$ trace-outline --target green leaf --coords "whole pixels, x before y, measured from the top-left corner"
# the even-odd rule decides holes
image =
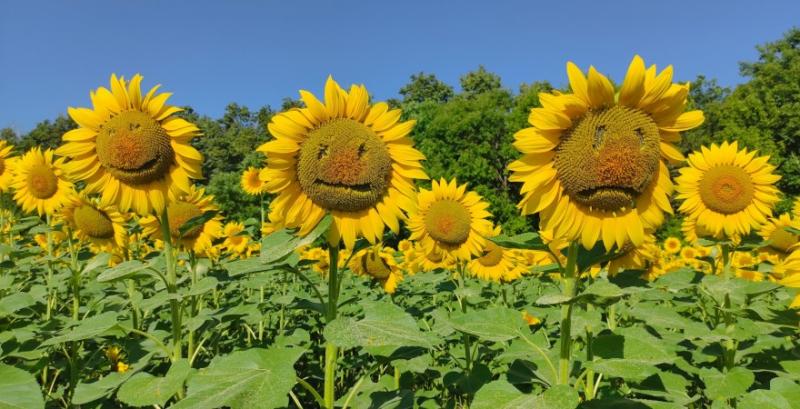
[[[423,333],[414,319],[402,309],[390,302],[364,302],[363,305],[365,316],[361,321],[350,317],[339,317],[326,325],[324,332],[325,339],[342,348],[385,346],[414,346],[430,348],[438,342],[437,338],[431,333]]]
[[[596,372],[601,373],[608,377],[618,377],[630,381],[637,381],[642,380],[656,373],[657,369],[652,362],[645,360],[623,359],[611,358],[613,359],[601,359],[594,361],[585,363],[585,367],[595,370]]]
[[[516,409],[525,408],[548,409],[573,409],[577,407],[580,401],[577,392],[570,387],[565,385],[553,386],[540,395],[534,395],[524,394],[504,380],[498,380],[490,383],[481,388],[476,394],[471,409]]]
[[[210,210],[202,213],[202,214],[192,218],[188,220],[184,223],[178,228],[179,237],[184,237],[187,233],[196,228],[198,228],[205,224],[208,221],[214,218],[218,214],[218,210]]]
[[[494,307],[489,309],[475,310],[457,316],[450,320],[452,326],[456,329],[462,332],[473,335],[483,340],[497,342],[510,340],[522,335],[522,330],[528,326],[523,319],[521,313],[518,311],[503,307]]]
[[[725,400],[734,398],[745,393],[752,384],[755,378],[754,374],[750,370],[740,367],[736,367],[725,373],[722,373],[715,369],[704,368],[700,370],[700,376],[706,387],[705,392],[706,396],[713,400]]]
[[[586,250],[582,245],[578,245],[577,266],[579,272],[585,271],[591,267],[608,261],[616,257],[617,255],[616,251],[612,249],[612,251],[606,251],[603,243],[599,242],[590,250]]]
[[[103,252],[98,254],[93,257],[84,265],[83,269],[83,273],[87,273],[101,267],[108,266],[108,263],[111,257],[111,254]]]
[[[261,247],[262,251],[260,261],[265,264],[272,263],[279,260],[293,252],[296,248],[311,244],[319,237],[326,232],[327,232],[333,220],[331,214],[326,214],[309,234],[303,237],[298,237],[286,229],[279,230],[263,238]]]
[[[255,348],[236,352],[229,355],[214,358],[209,366],[200,370],[189,377],[187,396],[171,407],[175,409],[187,408],[198,409],[209,409],[223,407],[229,407],[233,409],[258,408],[268,409],[283,407],[287,404],[289,392],[295,384],[296,375],[294,364],[305,350],[298,348],[274,348],[266,349]]]
[[[130,278],[137,275],[149,275],[149,273],[143,273],[150,265],[137,260],[131,260],[120,263],[111,268],[104,271],[97,276],[97,282],[108,282],[125,278]]]
[[[800,385],[788,378],[779,377],[777,378],[773,378],[770,382],[770,390],[777,392],[790,403],[792,409],[800,409]]]
[[[78,325],[68,330],[62,331],[61,335],[44,340],[41,345],[46,346],[54,345],[67,342],[93,338],[115,328],[119,328],[117,321],[117,313],[109,311],[80,321]]]
[[[795,228],[790,226],[786,226],[785,225],[784,230],[792,234],[800,236],[800,229]]]
[[[528,232],[510,237],[505,235],[500,235],[489,239],[499,246],[506,248],[513,249],[544,250],[548,249],[547,245],[542,240],[538,233],[532,232]]]
[[[10,315],[20,310],[31,306],[35,304],[35,299],[28,293],[13,293],[1,299],[0,300],[0,318]]]
[[[736,407],[743,408],[774,409],[793,409],[791,404],[786,398],[776,391],[759,389],[749,393],[741,398],[741,399]]]
[[[23,409],[44,408],[45,406],[40,387],[33,375],[21,369],[6,364],[0,363],[0,408],[5,409]]]
[[[612,359],[619,358],[647,363],[653,365],[664,363],[670,363],[674,361],[674,354],[664,347],[665,341],[650,335],[645,329],[633,327],[619,330],[624,335],[607,334],[596,336],[593,343],[593,351],[596,357],[607,359]]]
[[[571,302],[573,299],[559,293],[554,293],[550,294],[546,294],[538,298],[535,303],[539,305],[555,305],[567,303]]]
[[[590,285],[581,293],[580,297],[587,297],[603,299],[620,298],[623,294],[622,289],[616,285],[604,279],[598,279]]]
[[[191,370],[189,363],[185,359],[173,363],[164,377],[157,377],[150,374],[142,372],[138,373],[129,379],[122,385],[117,393],[117,398],[122,402],[128,405],[137,407],[150,406],[164,406],[168,400],[178,392],[182,387]]]

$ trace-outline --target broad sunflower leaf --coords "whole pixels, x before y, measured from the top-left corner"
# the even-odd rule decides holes
[[[365,317],[359,320],[349,317],[339,317],[326,325],[324,332],[325,339],[342,348],[389,346],[415,346],[429,348],[433,347],[438,342],[438,338],[432,334],[422,332],[414,318],[399,307],[389,302],[364,302],[363,306]]]
[[[579,396],[571,387],[563,385],[555,386],[548,389],[540,395],[532,395],[523,393],[504,380],[498,380],[490,383],[481,388],[476,394],[473,403],[470,407],[474,409],[512,409],[525,408],[548,409],[575,409],[580,402]]]
[[[705,384],[705,393],[707,397],[713,400],[727,400],[744,394],[753,383],[755,379],[754,373],[747,369],[740,367],[736,367],[725,373],[723,373],[715,369],[706,368],[700,369],[700,375],[702,380]]]
[[[539,234],[534,232],[530,232],[512,236],[500,235],[489,239],[499,246],[506,248],[513,249],[542,250],[546,250],[548,249],[547,245],[543,242]]]
[[[45,404],[42,395],[41,389],[33,375],[21,369],[6,364],[0,363],[0,408],[32,408],[44,408]]]
[[[519,311],[503,307],[488,308],[490,309],[475,310],[456,316],[450,320],[452,326],[456,329],[462,332],[473,335],[483,340],[495,342],[507,341],[523,335],[523,330],[530,333],[527,329],[527,325]]]
[[[164,406],[168,400],[178,392],[191,371],[188,361],[184,359],[173,363],[170,367],[165,376],[161,377],[142,372],[136,374],[125,382],[120,388],[117,394],[117,398],[122,402],[128,405],[140,407],[147,406]]]
[[[223,407],[229,407],[233,409],[258,408],[267,409],[285,407],[288,400],[288,394],[296,382],[296,373],[293,365],[305,350],[298,348],[273,348],[267,349],[253,348],[214,358],[209,366],[189,376],[187,397],[171,407],[175,409],[187,408],[198,409],[209,409]]]

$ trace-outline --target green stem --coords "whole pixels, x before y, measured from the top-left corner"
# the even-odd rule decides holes
[[[725,332],[729,338],[724,341],[723,348],[723,363],[725,370],[731,370],[735,365],[735,356],[737,348],[737,344],[733,337],[733,333],[735,330],[735,319],[730,311],[731,307],[731,302],[729,294],[725,294],[722,307],[722,312],[726,327]],[[727,280],[731,279],[732,275],[731,270],[731,264],[733,251],[729,245],[722,245],[723,271],[723,277]]]
[[[79,318],[80,299],[81,279],[81,273],[78,267],[77,252],[74,247],[74,244],[72,240],[72,230],[67,230],[67,238],[70,255],[70,266],[72,273],[72,288],[73,292],[72,305],[72,317],[76,322]]]
[[[585,391],[586,399],[590,400],[594,399],[594,370],[590,369],[587,369],[586,376],[585,387]],[[587,362],[593,362],[593,333],[591,328],[588,325],[586,328],[586,356]],[[592,304],[587,304],[587,311],[592,311],[594,308]]]
[[[571,327],[572,301],[564,303],[561,307],[560,336],[559,378],[557,383],[564,386],[569,384],[571,357]],[[578,243],[571,243],[568,250],[567,262],[562,275],[562,294],[567,298],[571,300],[576,295],[576,266],[578,250]]]
[[[55,302],[55,292],[52,287],[53,273],[52,259],[53,251],[51,225],[51,217],[48,213],[46,217],[47,230],[46,231],[46,249],[48,258],[46,263],[48,271],[47,278],[48,296],[48,300],[46,308],[46,315],[45,319],[49,321]]]
[[[326,313],[326,322],[329,323],[337,317],[339,285],[338,268],[339,249],[338,245],[330,246],[329,249],[328,303]],[[325,349],[324,390],[325,409],[334,409],[335,395],[335,376],[336,362],[338,355],[338,348],[333,344],[327,341]]]
[[[164,251],[167,273],[166,277],[167,281],[166,286],[170,297],[171,321],[173,340],[173,350],[171,358],[173,362],[180,360],[182,355],[182,347],[181,336],[182,332],[181,323],[181,307],[180,303],[177,299],[177,283],[176,262],[173,247],[166,204],[162,211],[160,223],[164,245]]]
[[[615,331],[617,327],[616,304],[616,303],[610,305],[607,311],[607,321],[608,327],[611,331]]]
[[[469,335],[465,333],[462,333],[462,338],[464,346],[465,358],[465,372],[469,373],[472,367],[471,344],[471,340]],[[458,281],[459,289],[463,295],[465,287],[463,274],[464,272],[463,263],[459,263],[458,268]],[[462,313],[467,313],[467,302],[459,297],[460,304]]]

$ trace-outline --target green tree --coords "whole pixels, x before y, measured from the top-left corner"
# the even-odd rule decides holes
[[[499,76],[486,70],[484,66],[480,65],[477,70],[469,72],[460,78],[460,83],[464,96],[472,96],[492,91],[500,90],[502,87],[501,80]]]
[[[399,92],[403,97],[403,103],[428,101],[441,102],[446,102],[454,96],[454,91],[452,87],[439,80],[434,74],[429,74],[421,73],[411,75],[410,82],[401,88]]]

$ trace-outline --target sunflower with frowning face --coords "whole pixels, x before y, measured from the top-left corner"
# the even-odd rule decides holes
[[[111,205],[101,205],[97,199],[85,197],[84,193],[72,196],[68,202],[60,211],[60,216],[80,240],[91,244],[95,251],[106,251],[111,252],[126,247],[128,239],[128,235],[125,225],[128,219],[127,215],[121,212],[115,207]]]
[[[191,185],[187,194],[182,194],[174,201],[170,202],[167,208],[167,215],[171,239],[173,243],[180,247],[194,252],[198,254],[203,254],[213,246],[213,241],[222,235],[222,216],[216,215],[202,224],[182,233],[180,228],[189,221],[207,212],[219,210],[213,202],[214,195],[206,195],[204,188]],[[152,215],[141,217],[139,222],[143,230],[143,235],[151,237],[157,240],[162,237],[160,219]]]
[[[40,215],[53,215],[56,210],[68,202],[69,198],[74,192],[73,184],[66,177],[64,173],[64,158],[55,158],[52,149],[43,150],[37,147],[30,150],[15,161],[14,177],[11,182],[11,187],[15,190],[14,198],[25,212],[36,212]]]
[[[608,251],[615,245],[620,248],[628,242],[638,245],[644,241],[646,229],[655,229],[664,221],[664,213],[672,213],[668,198],[673,188],[664,159],[677,162],[685,159],[673,144],[680,140],[680,132],[699,126],[704,121],[701,111],[684,112],[689,90],[688,84],[673,84],[671,65],[658,74],[655,65],[647,68],[640,57],[636,56],[631,63],[621,88],[616,94],[611,82],[591,66],[587,76],[573,63],[568,63],[567,70],[572,94],[544,93],[539,95],[542,108],[533,108],[528,120],[532,127],[516,132],[514,145],[524,156],[508,166],[512,173],[510,180],[523,183],[521,190],[523,198],[519,205],[524,214],[540,213],[541,230],[547,230],[566,241],[580,240],[584,247],[591,248],[600,240]]]
[[[752,229],[766,222],[779,198],[780,193],[774,185],[781,177],[773,173],[776,168],[768,163],[769,156],[756,157],[756,152],[745,149],[739,150],[737,142],[729,143],[725,142],[720,145],[713,144],[689,155],[688,166],[680,169],[680,176],[676,178],[678,194],[677,198],[683,201],[679,210],[713,235],[718,236],[723,234],[727,237],[747,236]]]
[[[372,243],[379,241],[386,226],[399,233],[399,220],[404,219],[403,210],[409,210],[414,192],[414,179],[428,179],[420,163],[425,157],[412,146],[412,141],[408,136],[416,121],[400,122],[401,110],[392,110],[383,102],[371,105],[366,87],[354,85],[346,92],[330,76],[325,87],[324,103],[307,91],[299,92],[306,107],[282,112],[274,117],[267,127],[274,138],[257,149],[267,156],[266,167],[260,174],[267,191],[279,195],[271,202],[269,217],[272,222],[289,228],[299,227],[298,234],[305,235],[313,229],[328,211],[333,218],[330,240],[337,243],[342,239],[346,247],[352,248],[357,237],[364,237]]]
[[[110,90],[102,86],[90,94],[93,108],[68,108],[68,114],[80,127],[63,134],[64,145],[58,148],[57,153],[72,159],[66,166],[71,178],[86,182],[86,193],[101,193],[102,204],[115,204],[123,211],[134,210],[141,215],[162,211],[166,203],[189,191],[191,184],[190,179],[202,179],[201,168],[202,156],[189,142],[201,133],[196,126],[174,115],[183,109],[165,103],[172,93],[156,94],[157,85],[143,96],[141,90],[142,75],[135,74],[130,81],[111,75]]]

